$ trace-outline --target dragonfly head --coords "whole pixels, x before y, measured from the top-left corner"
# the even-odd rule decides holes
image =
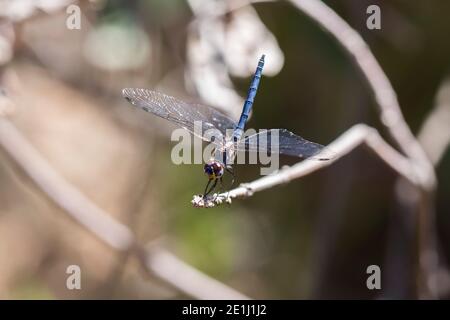
[[[214,180],[219,178],[223,176],[224,172],[224,165],[218,161],[216,160],[209,160],[204,166],[204,171],[206,175],[207,175],[209,179]]]

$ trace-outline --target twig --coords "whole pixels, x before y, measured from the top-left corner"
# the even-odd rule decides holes
[[[324,30],[328,31],[353,58],[359,69],[365,77],[374,95],[379,108],[381,122],[387,127],[389,134],[407,156],[411,166],[414,170],[419,182],[413,185],[418,189],[420,197],[416,215],[411,215],[411,219],[415,222],[417,241],[417,276],[416,295],[421,298],[436,297],[436,293],[430,286],[430,279],[436,271],[437,265],[433,260],[428,258],[437,252],[435,245],[432,225],[435,221],[435,212],[433,204],[434,191],[437,183],[433,165],[427,157],[422,147],[411,131],[404,118],[395,92],[389,80],[367,45],[357,31],[356,31],[328,6],[319,0],[288,0],[295,6],[321,26]]]
[[[418,138],[434,166],[438,166],[446,151],[450,143],[450,128],[448,124],[450,121],[450,79],[446,79],[439,88],[436,97],[435,106],[423,123],[418,135]],[[430,235],[434,235],[429,239],[432,243],[425,254],[425,258],[430,266],[430,273],[427,281],[431,290],[437,296],[446,296],[450,291],[450,274],[445,263],[440,263],[438,251],[439,249],[438,245],[436,220],[436,216],[431,216],[429,222]]]
[[[365,77],[375,97],[379,110],[382,123],[387,128],[390,135],[407,156],[418,180],[413,186],[419,189],[420,199],[416,217],[411,216],[415,221],[417,240],[417,273],[416,295],[423,298],[436,296],[429,285],[431,275],[436,272],[436,264],[429,257],[431,252],[437,252],[434,244],[431,223],[435,222],[435,214],[432,200],[436,184],[436,178],[433,165],[427,157],[422,147],[411,131],[404,118],[399,105],[396,94],[389,80],[367,45],[359,34],[353,29],[337,14],[320,0],[289,0],[292,4],[315,21],[325,30],[335,37],[339,44],[353,57],[356,64]]]
[[[182,261],[168,251],[157,248],[149,248],[144,263],[148,270],[151,270],[154,274],[158,274],[159,278],[164,280],[179,290],[190,296],[202,299],[209,299],[213,300],[222,299],[233,299],[246,300],[250,298],[228,287],[222,283],[202,273],[196,269]]]
[[[201,8],[201,12],[191,4],[191,8],[196,11],[195,13],[197,17],[201,16],[205,16],[209,19],[219,18],[234,11],[238,10],[242,8],[256,4],[263,3],[275,2],[277,0],[230,0],[224,1],[225,5],[222,3],[217,3],[206,1],[199,6]]]
[[[389,133],[409,159],[415,163],[415,168],[419,177],[419,186],[427,190],[432,190],[435,188],[436,180],[434,169],[427,157],[422,147],[412,133],[404,118],[399,105],[396,94],[389,80],[369,48],[358,32],[351,28],[349,24],[345,21],[329,7],[321,1],[317,0],[289,0],[292,4],[315,21],[325,30],[335,37],[338,43],[353,57],[355,62],[359,69],[365,77],[374,95],[379,108],[381,121],[387,128]]]
[[[432,163],[437,166],[444,155],[450,143],[450,79],[446,79],[439,88],[436,97],[435,106],[423,123],[418,135],[418,137]]]
[[[419,181],[414,169],[405,157],[385,142],[376,129],[370,127],[364,124],[359,124],[352,127],[335,140],[335,141],[328,145],[324,152],[327,153],[330,149],[333,153],[334,157],[327,161],[307,160],[303,161],[291,167],[282,169],[270,175],[258,179],[252,182],[243,184],[237,188],[221,194],[213,196],[210,201],[204,202],[200,196],[195,196],[193,202],[194,206],[203,207],[211,207],[233,198],[239,197],[243,198],[251,196],[256,192],[264,190],[278,185],[283,184],[307,175],[322,168],[329,166],[339,159],[346,155],[361,144],[365,144],[377,154],[383,161],[400,175],[415,185],[420,182]],[[320,157],[320,152],[316,157]]]
[[[353,148],[363,142],[373,149],[382,159],[402,176],[408,180],[418,189],[421,198],[417,218],[415,222],[418,240],[417,257],[417,295],[421,297],[434,296],[429,286],[430,278],[436,270],[435,264],[428,257],[430,252],[436,252],[430,226],[436,220],[432,201],[434,191],[436,187],[436,178],[433,165],[427,157],[422,147],[411,131],[404,118],[395,92],[389,80],[362,37],[354,29],[329,7],[320,0],[288,0],[295,6],[333,36],[337,41],[350,55],[366,79],[374,95],[379,109],[381,122],[387,128],[390,135],[407,157],[404,157],[387,144],[377,132],[358,126],[349,131],[329,147],[338,153],[338,157],[331,161],[315,163],[310,161],[306,161],[277,173],[243,185],[227,193],[215,197],[213,201],[195,195],[192,202],[194,206],[203,207],[208,207],[225,202],[230,202],[231,198],[248,196],[257,191],[263,190],[305,175],[331,164],[340,157],[346,154]]]
[[[45,193],[52,200],[74,219],[89,230],[98,238],[116,250],[129,250],[137,255],[140,262],[146,271],[162,280],[184,293],[198,299],[249,299],[246,296],[222,284],[185,263],[163,249],[154,250],[147,250],[137,243],[133,232],[126,226],[113,219],[110,214],[100,208],[77,189],[57,173],[35,149],[12,123],[4,118],[0,118],[0,144],[11,157]]]

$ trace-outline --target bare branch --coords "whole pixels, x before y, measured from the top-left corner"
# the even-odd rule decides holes
[[[127,250],[138,255],[139,259],[145,270],[186,294],[198,299],[249,299],[247,297],[199,271],[178,259],[170,253],[162,249],[145,250],[136,242],[134,234],[129,228],[113,219],[111,215],[100,208],[77,189],[57,173],[35,149],[11,122],[0,117],[0,144],[3,148],[12,158],[44,192],[70,216],[90,231],[98,238],[116,250]]]
[[[407,156],[410,163],[410,168],[414,169],[415,175],[418,179],[414,185],[420,192],[420,204],[417,209],[417,215],[415,223],[418,242],[418,251],[417,258],[419,267],[417,271],[417,294],[421,297],[430,297],[435,295],[429,285],[431,275],[435,272],[436,264],[429,263],[430,259],[424,259],[432,252],[437,253],[435,244],[432,240],[433,236],[431,224],[435,224],[435,214],[432,200],[434,191],[436,187],[436,178],[433,165],[427,157],[422,147],[411,131],[404,118],[399,105],[396,94],[389,80],[367,45],[359,34],[346,23],[343,19],[324,3],[318,0],[289,0],[292,4],[318,23],[321,27],[335,37],[339,44],[353,57],[356,64],[365,77],[374,94],[378,106],[382,123],[386,126],[390,135]]]
[[[33,147],[11,122],[0,118],[0,144],[42,190],[57,204],[81,224],[95,234],[103,241],[112,247],[119,250],[125,250],[129,248],[134,241],[134,237],[127,227],[117,222],[107,213],[102,210],[88,199],[76,188],[64,180],[37,152]]]
[[[422,126],[418,135],[419,140],[423,146],[432,163],[436,166],[440,161],[444,155],[450,143],[450,79],[447,79],[439,88],[436,98],[436,104],[433,109],[427,117]]]
[[[307,175],[322,168],[329,166],[336,161],[349,153],[361,144],[365,144],[377,154],[383,161],[400,175],[415,185],[419,184],[419,179],[416,174],[416,170],[405,157],[385,142],[376,129],[370,127],[364,124],[359,124],[352,127],[330,144],[324,149],[325,154],[329,149],[334,153],[334,157],[327,161],[305,160],[291,167],[282,169],[270,175],[258,179],[252,182],[242,184],[237,188],[225,193],[218,195],[214,195],[205,201],[201,196],[195,196],[192,202],[195,207],[210,207],[225,202],[229,202],[229,198],[248,197],[255,193],[278,185],[283,184]],[[316,157],[320,157],[320,152]]]
[[[437,92],[435,105],[423,123],[419,133],[418,138],[434,166],[437,166],[443,157],[450,143],[450,128],[448,124],[450,121],[450,79],[446,79],[441,85]],[[429,276],[428,275],[427,282],[431,292],[436,296],[446,296],[450,291],[450,274],[444,263],[439,262],[437,230],[436,221],[436,216],[430,216],[428,220],[430,238],[426,240],[430,242],[423,252],[422,262],[427,268]],[[401,184],[400,178],[397,184]],[[401,193],[399,187],[397,193]]]
[[[246,300],[250,298],[228,287],[222,283],[202,273],[196,269],[182,261],[168,251],[157,248],[150,248],[147,252],[144,262],[146,267],[161,279],[170,284],[187,295],[201,299],[207,300],[230,299]]]
[[[338,42],[354,59],[356,64],[367,80],[369,85],[373,92],[379,108],[382,123],[386,126],[391,136],[396,142],[404,153],[416,164],[415,168],[420,179],[420,186],[426,190],[432,190],[435,188],[436,180],[434,169],[427,157],[422,147],[412,133],[404,118],[400,108],[396,94],[389,80],[367,45],[358,32],[351,28],[349,24],[324,3],[318,0],[290,0],[291,3],[315,21],[325,30],[335,37]]]

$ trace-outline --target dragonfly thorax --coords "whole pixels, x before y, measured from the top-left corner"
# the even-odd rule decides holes
[[[207,175],[209,179],[214,180],[219,178],[223,176],[224,172],[224,165],[220,162],[216,160],[212,159],[211,158],[204,166],[204,171],[206,175]]]

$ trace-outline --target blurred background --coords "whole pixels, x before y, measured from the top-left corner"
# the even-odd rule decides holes
[[[188,264],[249,296],[262,299],[357,298],[380,299],[416,297],[416,244],[414,238],[414,209],[404,203],[410,188],[371,151],[361,146],[330,167],[293,182],[261,192],[247,199],[210,209],[196,209],[190,204],[193,195],[201,193],[207,181],[200,165],[173,165],[171,158],[173,124],[135,109],[120,96],[123,87],[139,87],[157,90],[185,100],[209,104],[236,118],[240,112],[247,88],[261,52],[266,54],[266,63],[249,128],[286,128],[310,140],[326,145],[357,122],[375,127],[391,143],[382,126],[372,95],[355,66],[334,39],[287,1],[263,1],[251,4],[245,1],[175,0],[94,1],[46,0],[0,1],[0,113],[9,120],[58,173],[120,222],[131,228],[141,244],[157,241]],[[4,149],[0,147],[0,299],[26,299],[131,298],[145,299],[188,298],[159,280],[144,274],[133,256],[111,249],[71,218],[38,187]],[[340,1],[324,1],[364,37],[396,90],[404,116],[435,165],[439,185],[434,199],[436,218],[434,230],[443,267],[447,264],[450,252],[450,154],[446,150],[450,118],[450,43],[448,39],[450,2],[442,0],[426,1]],[[79,264],[82,274],[82,290],[66,290],[67,265]],[[382,290],[368,290],[366,268],[374,263],[382,268]],[[260,173],[258,165],[237,165],[237,183],[256,180]],[[381,30],[368,30],[366,8],[373,3],[381,7]],[[297,159],[281,158],[282,165],[293,165]],[[443,290],[439,297],[450,298],[449,290]],[[77,7],[80,15],[80,29],[76,24]]]

